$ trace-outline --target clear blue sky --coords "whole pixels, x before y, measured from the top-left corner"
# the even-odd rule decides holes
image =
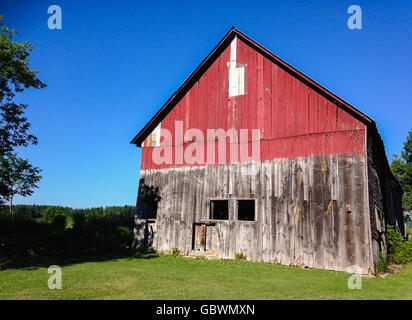
[[[30,106],[28,116],[32,124],[32,132],[39,138],[39,145],[22,150],[22,154],[43,170],[40,188],[30,197],[17,199],[18,203],[64,205],[78,207],[135,204],[136,200],[141,151],[128,143],[211,50],[233,25],[306,74],[374,119],[384,140],[388,157],[400,152],[407,133],[411,129],[412,109],[412,1],[344,1],[241,1],[111,1],[34,1],[0,0],[0,14],[5,15],[4,24],[19,30],[17,40],[32,42],[35,49],[31,57],[31,67],[40,70],[39,78],[49,85],[46,89],[29,91],[18,98]],[[53,4],[61,5],[63,18],[63,30],[49,30],[47,26],[47,7]],[[362,8],[363,30],[350,30],[347,26],[347,8],[355,3]]]

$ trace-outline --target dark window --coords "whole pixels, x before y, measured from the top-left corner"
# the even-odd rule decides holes
[[[139,218],[146,219],[156,219],[157,214],[158,204],[162,198],[159,195],[159,188],[147,185],[144,178],[142,178],[139,183],[138,202],[138,214]]]
[[[211,219],[222,220],[228,220],[229,216],[228,204],[228,200],[211,200],[210,205],[210,209],[211,209],[210,213],[210,217]]]
[[[255,219],[255,201],[253,200],[238,200],[238,220],[249,221],[254,221]]]
[[[144,203],[145,205],[146,219],[156,219],[157,215],[158,203],[155,201],[145,201]]]

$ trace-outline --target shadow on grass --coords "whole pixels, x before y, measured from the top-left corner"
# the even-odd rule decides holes
[[[47,268],[52,265],[66,266],[76,264],[88,262],[100,262],[121,259],[126,259],[130,260],[137,259],[151,259],[159,257],[159,254],[150,250],[139,250],[133,253],[127,252],[87,255],[75,256],[54,256],[40,255],[32,257],[30,256],[17,256],[9,259],[5,258],[5,262],[0,261],[0,270],[14,269],[33,270],[40,268]]]

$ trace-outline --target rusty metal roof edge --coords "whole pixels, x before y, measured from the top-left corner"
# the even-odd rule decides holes
[[[173,108],[177,103],[176,99],[180,100],[183,91],[188,90],[193,81],[204,73],[207,68],[219,55],[225,44],[228,45],[230,40],[236,35],[247,44],[266,56],[273,62],[279,65],[296,77],[313,87],[320,93],[324,94],[332,101],[345,110],[361,120],[368,125],[376,125],[374,120],[353,106],[307,76],[282,59],[278,57],[270,51],[240,31],[233,26],[229,31],[200,64],[149,121],[130,142],[139,146],[149,134],[155,127],[159,121],[159,117],[168,115],[170,105]]]

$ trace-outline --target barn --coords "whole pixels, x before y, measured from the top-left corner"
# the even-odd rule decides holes
[[[404,228],[401,204],[402,188],[390,170],[383,144],[374,121],[369,117],[284,61],[235,28],[232,28],[130,143],[142,148],[142,153],[135,223],[135,242],[138,247],[152,247],[161,253],[176,248],[184,255],[202,255],[224,259],[233,259],[236,253],[242,253],[249,260],[359,273],[375,273],[380,253],[386,254],[385,225],[392,224],[404,235]]]

